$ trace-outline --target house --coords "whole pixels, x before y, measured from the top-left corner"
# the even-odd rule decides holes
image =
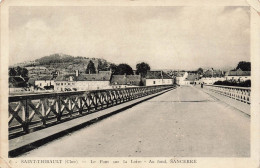
[[[176,76],[176,84],[181,85],[185,85],[186,84],[185,80],[188,76],[188,73],[186,72],[177,72],[175,76]]]
[[[185,85],[190,85],[197,84],[201,83],[199,81],[200,75],[199,74],[189,73],[187,77],[185,78],[183,82]]]
[[[205,70],[204,74],[203,72],[203,76],[204,78],[215,77],[224,77],[225,75],[224,71],[218,70],[214,70],[212,67],[211,69]]]
[[[212,85],[216,82],[219,81],[223,81],[226,79],[223,77],[203,77],[200,79],[200,83],[202,83],[206,85]]]
[[[65,74],[58,76],[55,80],[54,90],[59,91],[81,91],[92,90],[107,89],[111,88],[110,83],[111,77],[111,73],[110,71],[106,72],[102,72],[95,74],[85,74],[81,73],[80,75],[79,71],[76,71],[76,73],[70,74]]]
[[[18,92],[27,90],[27,82],[25,78],[21,76],[10,76],[9,79],[9,91],[12,92]]]
[[[41,77],[35,80],[34,85],[39,88],[45,89],[49,90],[47,89],[54,89],[54,86],[55,84],[53,75],[48,75]]]
[[[120,88],[133,87],[140,86],[141,84],[141,76],[139,75],[113,75],[111,79],[111,83],[110,81],[111,86],[113,89],[116,88]]]
[[[148,71],[145,78],[145,84],[146,86],[163,85],[172,85],[173,83],[173,78],[166,74],[165,72],[161,71]]]
[[[200,83],[202,83],[206,85],[212,85],[216,82],[219,81],[223,81],[225,80],[225,76],[224,78],[225,74],[224,71],[219,70],[215,70],[213,68],[206,70],[203,74],[203,75],[200,80]]]
[[[250,80],[251,78],[251,71],[243,71],[240,69],[239,69],[235,71],[230,71],[226,73],[225,79],[229,81],[244,82],[242,81]]]

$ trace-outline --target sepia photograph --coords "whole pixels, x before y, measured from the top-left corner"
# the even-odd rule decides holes
[[[250,159],[255,149],[252,144],[255,135],[252,131],[252,99],[251,86],[255,79],[251,74],[252,53],[251,24],[252,10],[251,6],[205,5],[188,6],[136,5],[114,5],[109,6],[93,5],[50,6],[46,5],[9,5],[8,10],[8,61],[0,63],[5,65],[7,92],[5,111],[1,110],[7,117],[5,122],[7,133],[7,157],[14,160],[8,161],[17,164],[57,164],[61,162],[75,164],[90,162],[93,166],[113,164],[156,164],[172,166],[177,163],[196,164],[199,158],[241,158]],[[62,158],[93,158],[90,160],[62,160]],[[125,160],[112,161],[108,158],[128,158]],[[94,159],[99,157],[108,159]]]

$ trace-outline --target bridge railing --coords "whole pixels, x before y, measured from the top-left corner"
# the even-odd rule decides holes
[[[211,91],[227,97],[243,102],[248,104],[252,104],[251,103],[250,97],[251,89],[250,87],[236,87],[232,86],[214,85],[205,85],[205,88]]]
[[[56,124],[82,116],[119,104],[125,102],[162,91],[168,89],[173,88],[173,85],[162,85],[160,86],[134,87],[128,88],[85,91],[68,92],[58,93],[37,94],[31,95],[13,96],[9,96],[9,138],[10,138],[25,134]]]

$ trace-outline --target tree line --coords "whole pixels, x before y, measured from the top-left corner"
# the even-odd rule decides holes
[[[134,72],[131,66],[125,63],[122,63],[118,65],[114,64],[113,63],[109,65],[105,62],[103,63],[100,61],[98,61],[98,68],[97,66],[98,71],[106,71],[111,70],[113,75],[133,75],[134,73]],[[136,74],[139,75],[140,73],[141,77],[145,77],[148,71],[151,69],[148,63],[143,62],[136,64]],[[85,71],[86,74],[93,74],[97,73],[96,70],[95,64],[90,60]]]
[[[232,71],[240,69],[243,71],[251,71],[251,62],[241,61],[237,64],[236,68],[232,69],[234,70]],[[203,69],[202,68],[198,68],[196,72],[201,75],[203,74]]]
[[[28,70],[25,68],[23,68],[19,66],[16,67],[10,68],[9,69],[9,76],[17,76],[28,77]]]

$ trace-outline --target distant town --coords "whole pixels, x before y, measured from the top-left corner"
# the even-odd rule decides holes
[[[43,57],[34,61],[25,62],[9,67],[9,94],[29,94],[34,93],[57,92],[82,91],[106,89],[117,89],[131,87],[144,86],[167,85],[222,85],[244,87],[251,87],[251,66],[250,62],[240,61],[233,69],[226,71],[220,69],[208,68],[207,69],[199,68],[193,71],[177,70],[153,70],[151,66],[144,62],[138,63],[134,68],[125,63],[116,65],[105,60],[97,58],[75,57],[63,54],[55,54]]]

